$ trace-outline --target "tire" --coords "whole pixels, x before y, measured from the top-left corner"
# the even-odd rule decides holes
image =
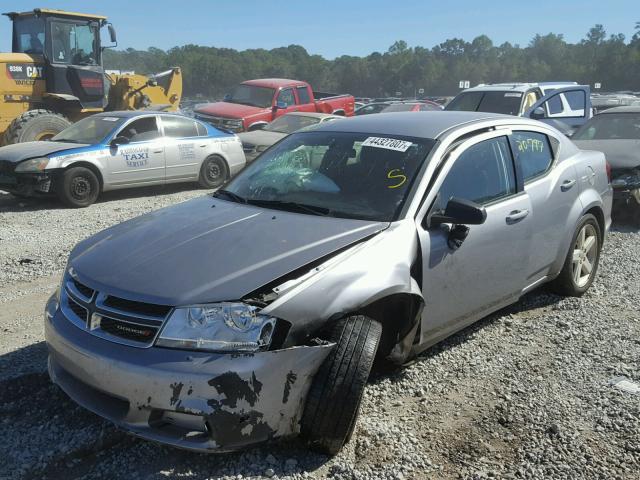
[[[50,138],[70,126],[71,122],[62,115],[46,109],[38,109],[28,111],[19,116],[12,121],[5,133],[4,140],[6,144],[11,144],[31,141],[46,140]]]
[[[561,271],[557,278],[551,284],[552,290],[561,295],[578,297],[583,295],[590,287],[595,277],[598,266],[602,244],[602,233],[597,220],[592,214],[586,214],[580,221],[572,238],[569,250]],[[594,239],[589,242],[589,238]]]
[[[336,322],[328,333],[326,339],[335,342],[336,346],[323,363],[317,373],[310,388],[301,422],[301,435],[311,449],[330,455],[336,454],[350,439],[354,429],[364,389],[372,367],[382,332],[380,323],[361,315],[344,318]]]
[[[56,184],[56,193],[61,202],[65,205],[72,208],[81,208],[86,207],[94,203],[100,192],[100,183],[95,173],[91,170],[85,167],[72,167],[61,174]]]
[[[198,182],[201,187],[206,188],[218,188],[228,179],[228,168],[225,160],[221,157],[217,155],[213,155],[205,159],[201,167]]]

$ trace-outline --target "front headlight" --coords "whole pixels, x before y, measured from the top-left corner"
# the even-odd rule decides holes
[[[243,120],[241,119],[226,119],[222,121],[222,125],[223,127],[233,131],[239,131],[243,130]]]
[[[49,158],[43,157],[41,158],[36,158],[24,161],[18,164],[14,172],[32,172],[36,173],[41,172],[45,169],[49,162]]]
[[[251,352],[268,349],[271,342],[276,323],[275,318],[259,314],[257,307],[242,303],[221,303],[180,308],[175,309],[168,320],[155,345],[164,347],[228,352],[232,351]]]

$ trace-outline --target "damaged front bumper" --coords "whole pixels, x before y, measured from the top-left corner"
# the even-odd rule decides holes
[[[636,169],[615,171],[611,183],[613,190],[613,197],[615,201],[627,203],[632,202],[640,205],[640,170]]]
[[[10,193],[16,193],[24,196],[28,196],[51,193],[53,176],[49,173],[26,173],[0,172],[0,190],[6,191]]]
[[[77,403],[140,437],[191,450],[224,452],[238,449],[275,438],[297,434],[308,389],[316,372],[334,345],[303,346],[251,354],[224,354],[175,350],[155,347],[138,348],[112,343],[88,333],[67,320],[52,296],[45,309],[45,335],[49,351],[49,373],[52,381],[58,385]]]

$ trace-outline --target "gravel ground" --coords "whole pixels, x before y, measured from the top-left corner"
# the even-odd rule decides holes
[[[306,452],[294,439],[229,455],[204,455],[180,451],[130,437],[77,406],[48,381],[41,311],[48,294],[54,289],[68,253],[77,241],[110,225],[157,208],[205,194],[202,190],[172,187],[106,195],[101,202],[82,210],[67,210],[43,201],[21,201],[0,192],[0,434],[0,479],[26,478],[97,479],[107,478],[178,479],[228,478],[440,479],[523,478],[548,479],[640,479],[640,397],[612,386],[611,380],[621,377],[640,383],[640,325],[637,312],[640,301],[640,235],[637,228],[619,221],[608,238],[594,287],[582,299],[564,299],[541,290],[526,296],[517,304],[483,320],[433,348],[405,369],[375,373],[368,386],[354,438],[334,459]]]

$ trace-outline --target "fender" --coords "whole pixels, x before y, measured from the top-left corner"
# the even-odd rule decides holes
[[[265,121],[257,121],[251,124],[247,127],[247,131],[250,131],[260,129],[267,125],[269,123]]]

